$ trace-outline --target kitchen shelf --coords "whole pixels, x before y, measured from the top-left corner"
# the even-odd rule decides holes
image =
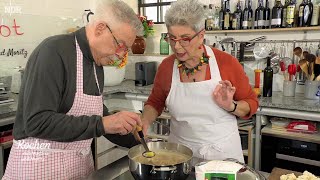
[[[320,30],[320,26],[317,26],[313,27],[303,27],[287,28],[283,28],[265,29],[258,29],[240,30],[220,30],[210,31],[206,31],[206,34],[220,34],[237,33],[256,33],[271,32],[269,33],[276,32],[292,32],[301,31],[305,32],[310,31],[316,31]]]
[[[268,135],[276,137],[285,138],[294,140],[298,140],[303,141],[316,143],[320,144],[320,132],[318,132],[314,134],[309,134],[293,132],[289,132],[282,130],[273,129],[272,130],[271,125],[266,125],[261,131],[262,134],[267,135]]]

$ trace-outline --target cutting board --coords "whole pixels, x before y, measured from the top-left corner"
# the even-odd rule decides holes
[[[302,173],[294,171],[283,169],[275,167],[275,169],[274,167],[268,179],[271,180],[280,180],[280,176],[283,175],[294,173],[296,176],[297,177],[301,175],[302,175]]]

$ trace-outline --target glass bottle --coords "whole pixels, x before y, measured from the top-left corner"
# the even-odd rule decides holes
[[[220,30],[223,30],[224,28],[224,0],[221,0],[221,8],[219,12],[219,24]]]
[[[227,30],[231,29],[230,28],[230,13],[231,15],[230,10],[230,1],[228,0],[225,2],[224,17],[224,28],[222,29]]]
[[[259,2],[259,4],[255,12],[255,29],[265,29],[265,17],[264,10],[265,10],[263,6],[263,0],[259,0],[258,4]]]
[[[304,14],[308,14],[307,23],[306,21],[306,26],[311,26],[312,14],[313,14],[314,6],[311,0],[308,0],[307,5],[307,6],[309,10],[309,12],[305,11],[307,12]]]
[[[245,8],[243,12],[243,16],[242,21],[243,19],[242,25],[242,29],[251,29],[252,27],[252,23],[253,11],[251,7],[251,0],[246,0],[245,3]]]
[[[305,18],[305,12],[309,12],[308,7],[306,10],[307,0],[303,0],[299,6],[299,11],[298,22],[297,26],[299,27],[303,27],[307,24],[306,23],[308,16]]]
[[[290,0],[286,0],[282,10],[282,23],[281,27],[284,28],[288,27],[287,26],[287,8],[289,4]]]
[[[271,14],[270,13],[269,2],[270,1],[266,0],[266,4],[264,14],[265,12],[265,28],[268,29],[270,28],[270,18]]]
[[[273,70],[271,66],[271,61],[270,57],[267,57],[267,66],[264,70],[263,73],[264,71],[263,84],[263,97],[270,97],[272,96],[272,92],[273,76]]]
[[[235,30],[239,30],[241,29],[242,21],[242,12],[240,2],[239,0],[237,4],[237,8],[236,10],[233,14],[232,29]]]
[[[220,19],[219,14],[219,9],[216,5],[213,17],[214,24],[213,25],[213,29],[215,30],[219,30],[220,28],[220,24],[219,23]]]
[[[272,9],[272,13],[271,28],[280,28],[282,23],[282,9],[283,7],[281,3],[281,0],[275,0],[275,4],[273,8]]]
[[[164,39],[167,37],[167,33],[161,33],[160,46],[160,54],[163,55],[168,55],[169,53],[169,43]]]
[[[287,24],[287,28],[295,27],[295,16],[296,4],[296,0],[291,0],[287,8],[287,20],[286,18]]]
[[[319,24],[319,8],[320,10],[319,6],[320,8],[319,3],[320,1],[319,0],[315,0],[314,2],[313,11],[312,15],[311,26],[318,26]]]
[[[212,14],[212,6],[209,6],[209,10],[207,12],[206,26],[206,30],[208,31],[212,31],[213,29],[214,24],[214,20]]]

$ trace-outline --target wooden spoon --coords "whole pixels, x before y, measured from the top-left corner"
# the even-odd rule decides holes
[[[308,66],[307,62],[308,64],[307,60],[303,59],[299,61],[300,68],[308,77],[309,75],[308,70]]]
[[[303,57],[306,58],[309,53],[308,51],[303,51]]]
[[[302,54],[302,49],[299,47],[295,47],[293,51],[294,54],[300,58]]]
[[[320,57],[317,57],[315,61],[315,64],[320,64]]]

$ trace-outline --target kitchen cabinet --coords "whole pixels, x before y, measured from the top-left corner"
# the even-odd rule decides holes
[[[262,120],[267,118],[268,116],[288,118],[306,120],[317,122],[320,122],[320,107],[319,100],[311,100],[305,99],[303,94],[296,93],[295,97],[283,97],[282,92],[274,92],[272,97],[262,97],[259,99],[260,103],[260,106],[256,114],[255,144],[255,157],[254,166],[256,170],[260,170],[261,160],[261,134],[264,133],[269,135],[291,139],[300,140],[308,142],[320,143],[320,139],[318,134],[309,135],[300,133],[286,132],[281,132],[274,130],[267,126],[265,127],[266,129],[261,130],[262,124]]]
[[[238,127],[239,131],[241,137],[241,133],[244,132],[248,135],[246,140],[241,139],[241,143],[247,143],[247,149],[243,149],[243,154],[246,158],[244,159],[247,159],[246,164],[248,164],[248,166],[253,167],[254,159],[254,146],[255,148],[254,141],[254,127],[253,125],[250,125],[246,126]]]

